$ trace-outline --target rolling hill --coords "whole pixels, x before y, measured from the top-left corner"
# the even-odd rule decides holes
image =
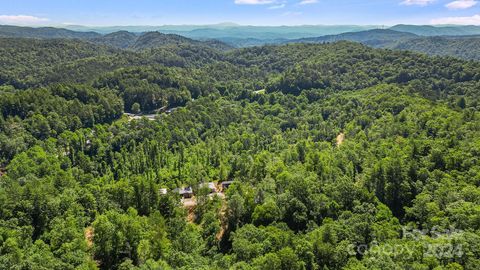
[[[375,29],[366,31],[345,33],[337,35],[331,35],[312,38],[307,38],[295,40],[290,40],[285,43],[330,43],[340,41],[350,41],[357,42],[374,47],[388,47],[392,46],[392,44],[419,37],[414,34],[404,32],[400,32],[387,29]]]
[[[130,46],[134,45],[138,37],[139,36],[135,34],[127,31],[120,31],[116,32],[110,33],[100,37],[93,39],[92,41],[96,43],[123,49],[129,48]]]
[[[232,48],[232,47],[219,41],[214,40],[202,41],[195,40],[178,35],[174,34],[165,34],[158,32],[148,32],[141,35],[136,38],[135,42],[128,47],[130,49],[137,50],[141,50],[159,47],[166,46],[192,45],[196,45],[210,47],[221,50],[227,50]]]
[[[425,53],[430,55],[447,56],[452,56],[469,60],[480,60],[480,37],[460,37],[456,38],[450,37],[425,37],[423,38],[417,38],[398,43],[398,44],[393,47],[394,49],[414,51]]]
[[[48,27],[37,28],[2,25],[0,28],[0,38],[23,38],[46,39],[79,39],[93,43],[112,47],[122,49],[141,50],[173,45],[200,45],[220,50],[228,50],[233,47],[217,40],[205,39],[201,41],[192,39],[175,34],[166,34],[155,31],[142,33],[136,33],[125,31],[120,31],[109,33],[104,35],[94,32],[79,32],[60,28]]]
[[[338,35],[334,35],[294,40],[290,40],[284,43],[331,43],[341,41],[347,41],[358,42],[371,47],[400,50],[405,50],[419,52],[431,55],[442,56],[451,56],[469,60],[480,60],[480,36],[443,36],[427,37],[405,32],[400,32],[389,29],[382,30],[376,29],[366,31],[346,33]]]
[[[60,28],[48,27],[35,28],[29,27],[25,27],[6,25],[0,25],[0,37],[5,37],[28,38],[40,38],[47,39],[56,38],[79,39],[88,39],[97,38],[101,36],[99,33],[93,32],[81,32],[64,29]]]
[[[396,25],[388,29],[396,31],[407,32],[422,36],[452,36],[475,35],[480,35],[480,26],[475,26],[469,25],[465,26],[455,25],[435,26],[429,25],[406,25],[400,24],[402,25]]]

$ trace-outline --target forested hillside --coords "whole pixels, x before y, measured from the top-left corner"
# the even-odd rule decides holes
[[[169,39],[156,48],[123,49],[134,45],[122,41],[133,37],[124,32],[108,37],[118,44],[117,48],[76,40],[55,40],[0,39],[0,269],[350,269],[480,269],[480,63],[448,57],[433,57],[411,52],[377,49],[346,41],[326,44],[293,44],[225,50],[215,46]],[[151,39],[164,38],[153,33]]]
[[[392,48],[397,49],[415,51],[425,53],[430,55],[449,56],[453,56],[469,60],[480,60],[480,36],[467,36],[463,37],[440,37],[418,38],[399,43]]]
[[[65,39],[88,42],[120,49],[127,49],[136,51],[161,47],[167,45],[175,46],[190,45],[210,47],[222,50],[228,50],[233,47],[218,40],[209,39],[195,40],[174,34],[167,34],[156,31],[140,32],[117,31],[103,35],[95,32],[81,32],[73,31],[61,28],[45,27],[35,28],[4,25],[0,25],[0,38],[18,38],[48,40]]]
[[[349,41],[358,42],[376,48],[413,51],[435,56],[450,56],[460,58],[467,60],[480,60],[480,36],[476,35],[466,36],[459,36],[458,34],[454,36],[433,36],[423,37],[407,32],[400,32],[389,29],[376,29],[373,30],[345,33],[337,35],[333,35],[293,40],[286,40],[279,43],[329,43],[341,41]]]
[[[149,32],[136,35],[132,33],[124,31],[117,32],[114,32],[98,38],[87,40],[97,43],[118,48],[127,49],[138,51],[146,49],[156,48],[168,45],[172,46],[191,45],[210,47],[222,50],[227,50],[232,49],[232,47],[219,41],[213,40],[202,41],[194,40],[181,36],[173,34],[165,34],[157,32]]]
[[[136,44],[143,49],[136,53],[130,49],[122,50],[111,46],[99,45],[87,41],[60,39],[22,39],[0,38],[0,83],[14,86],[19,89],[34,86],[44,86],[52,83],[63,82],[77,82],[81,83],[92,80],[105,73],[123,67],[160,64],[167,66],[196,67],[209,63],[214,62],[223,57],[220,51],[215,48],[219,47],[224,48],[214,42],[203,43],[187,40],[183,42],[166,36],[161,45],[152,46]]]
[[[417,35],[405,32],[400,32],[392,30],[386,29],[375,29],[366,31],[345,33],[337,35],[332,35],[310,38],[299,39],[297,40],[286,41],[286,43],[324,43],[329,42],[329,43],[341,41],[350,41],[362,43],[369,46],[381,48],[384,47],[391,47],[395,44],[404,41],[416,38],[420,38]]]
[[[438,26],[428,25],[407,25],[401,24],[388,28],[395,31],[407,32],[422,36],[452,36],[475,35],[480,35],[480,26],[474,25],[442,25]]]
[[[6,25],[0,25],[0,37],[19,38],[41,38],[45,39],[52,38],[85,39],[97,38],[101,36],[101,34],[91,31],[85,32],[81,32],[64,29],[60,28],[48,27],[38,27],[40,28],[25,27]]]

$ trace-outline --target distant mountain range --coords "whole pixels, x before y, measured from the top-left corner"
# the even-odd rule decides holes
[[[50,39],[54,38],[75,39],[81,39],[94,43],[122,49],[141,50],[165,46],[179,46],[183,45],[204,46],[220,50],[228,50],[234,47],[247,47],[266,44],[304,43],[330,43],[340,41],[351,41],[361,43],[371,47],[415,51],[432,55],[451,56],[467,59],[480,60],[480,26],[432,26],[398,25],[385,29],[367,29],[371,26],[292,26],[276,27],[242,26],[230,24],[222,24],[211,26],[174,26],[150,27],[125,27],[130,30],[152,30],[160,28],[162,32],[155,31],[149,32],[132,32],[124,30],[112,32],[106,30],[119,30],[115,27],[105,28],[98,28],[74,27],[78,30],[86,30],[82,32],[66,29],[47,27],[37,28],[10,26],[0,26],[0,37]],[[334,34],[310,36],[316,33],[331,33],[341,33]]]
[[[171,45],[193,45],[210,47],[221,50],[227,50],[233,47],[217,40],[195,40],[175,34],[167,34],[156,32],[134,33],[126,31],[119,31],[103,35],[95,32],[80,32],[64,29],[47,27],[37,28],[10,26],[0,26],[0,37],[11,38],[25,38],[48,39],[79,39],[88,41],[94,43],[122,49],[141,50]]]
[[[91,31],[85,32],[80,32],[61,28],[47,27],[34,28],[30,27],[24,27],[5,25],[0,25],[0,37],[28,38],[69,38],[88,39],[95,38],[103,36],[96,32]]]
[[[328,25],[283,26],[245,26],[229,23],[209,25],[177,25],[155,26],[140,26],[96,27],[74,26],[65,26],[66,29],[85,32],[93,31],[98,33],[105,34],[121,31],[127,31],[136,33],[157,31],[162,33],[182,35],[189,38],[200,39],[258,39],[262,40],[269,39],[295,39],[307,37],[314,37],[324,35],[332,35],[347,32],[363,31],[372,29],[381,28],[381,26],[369,26],[347,25],[332,26]]]
[[[375,29],[366,31],[356,32],[343,33],[338,35],[330,35],[311,38],[307,38],[291,40],[286,41],[283,43],[330,43],[340,41],[352,41],[362,43],[369,46],[376,47],[391,47],[398,42],[400,42],[420,37],[415,34],[404,32],[400,32],[388,29]]]
[[[447,56],[452,56],[467,59],[480,60],[480,35],[462,36],[422,36],[406,32],[401,32],[388,29],[383,30],[382,29],[371,30],[334,35],[285,41],[284,43],[330,43],[340,41],[349,41],[358,42],[374,48],[380,48],[415,51],[432,55]]]
[[[416,51],[431,55],[446,56],[452,56],[469,60],[480,60],[480,36],[467,36],[463,37],[426,37],[407,40],[399,43],[391,49]]]
[[[378,25],[361,26],[355,25],[313,25],[291,26],[244,26],[231,23],[224,23],[212,25],[182,25],[148,26],[90,27],[78,26],[66,26],[67,29],[86,32],[96,32],[104,34],[120,31],[122,30],[136,33],[156,31],[168,34],[175,34],[194,39],[216,39],[237,47],[243,47],[267,44],[268,43],[281,43],[287,40],[293,39],[312,38],[330,35],[336,35],[353,32],[360,32],[370,30],[390,30],[414,34],[420,36],[451,36],[480,35],[480,26],[438,25],[440,26],[424,25],[397,25],[390,27],[386,27]]]
[[[480,35],[480,26],[466,25],[467,26],[459,25],[445,25],[441,26],[421,25],[397,25],[388,29],[401,32],[407,32],[415,34],[421,36],[457,36],[476,35]]]

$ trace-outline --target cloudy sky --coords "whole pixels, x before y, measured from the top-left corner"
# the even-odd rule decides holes
[[[225,22],[253,25],[345,24],[380,25],[391,25],[400,23],[417,24],[480,24],[480,0],[297,0],[0,0],[0,24],[31,25],[54,25],[71,24],[103,26],[112,25],[153,25],[176,24],[209,24]]]

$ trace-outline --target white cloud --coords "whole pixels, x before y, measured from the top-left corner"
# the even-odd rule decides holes
[[[274,0],[235,0],[235,4],[244,5],[258,5],[271,4],[277,2]]]
[[[479,1],[471,0],[456,0],[458,1],[454,1],[447,4],[446,7],[453,10],[463,9],[467,9],[472,7],[476,5],[478,2]]]
[[[404,1],[400,3],[403,5],[408,5],[408,6],[412,5],[425,6],[430,4],[436,1],[434,0],[404,0]]]
[[[49,21],[49,19],[26,15],[0,15],[0,23],[5,24],[24,25],[28,25],[44,23]]]
[[[281,9],[286,7],[286,4],[282,3],[284,4],[282,4],[271,6],[267,9]]]
[[[303,0],[298,4],[303,5],[311,4],[318,3],[318,0]]]
[[[480,25],[480,14],[479,14],[468,17],[448,17],[435,19],[430,22],[433,24],[451,24],[470,25]]]

